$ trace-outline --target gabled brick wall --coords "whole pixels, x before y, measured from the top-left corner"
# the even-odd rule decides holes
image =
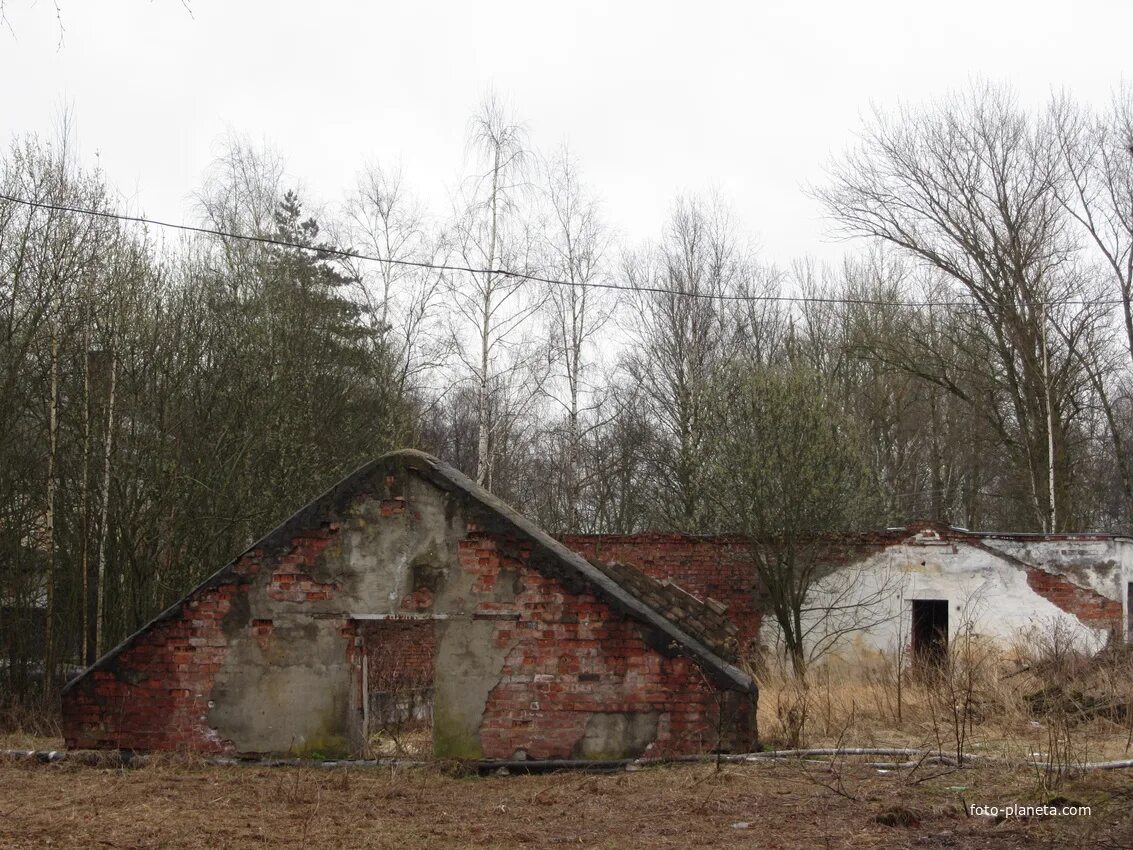
[[[591,758],[749,748],[754,745],[754,683],[699,636],[695,624],[710,618],[701,605],[691,603],[679,623],[642,597],[669,591],[644,584],[629,593],[627,576],[605,573],[573,555],[452,470],[416,452],[378,461],[313,502],[67,687],[63,699],[64,733],[69,747],[344,756],[363,753],[363,657],[371,693],[384,682],[392,692],[432,680],[434,739],[439,755],[473,758]],[[751,607],[723,578],[727,572],[704,548],[696,554],[704,584],[689,589]]]

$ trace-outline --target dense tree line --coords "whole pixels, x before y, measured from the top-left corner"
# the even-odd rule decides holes
[[[423,209],[400,172],[370,166],[341,205],[320,207],[296,190],[278,156],[233,138],[196,193],[200,225],[270,241],[163,232],[108,218],[0,202],[0,691],[15,698],[50,692],[67,670],[102,653],[335,479],[384,450],[411,444],[441,455],[553,532],[740,531],[778,544],[755,555],[764,582],[781,588],[783,629],[816,572],[813,555],[789,544],[808,535],[929,518],[966,526],[1045,531],[1128,530],[1133,526],[1133,99],[1122,93],[1107,110],[1089,110],[1063,97],[1041,110],[1024,110],[1006,90],[978,86],[949,100],[868,120],[859,146],[834,163],[812,193],[857,248],[838,268],[802,259],[783,269],[762,259],[717,196],[679,197],[655,243],[627,246],[613,231],[569,150],[538,153],[524,128],[490,98],[470,124],[474,162],[445,215]],[[104,174],[77,163],[64,133],[59,141],[17,138],[0,162],[2,194],[59,207],[114,211],[120,205]],[[340,249],[409,264],[343,258]]]

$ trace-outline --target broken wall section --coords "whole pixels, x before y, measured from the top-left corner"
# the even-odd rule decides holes
[[[643,533],[620,535],[566,535],[560,538],[564,545],[591,560],[624,562],[659,580],[669,579],[701,600],[714,599],[726,605],[726,615],[737,628],[738,649],[741,657],[750,655],[755,650],[763,616],[763,595],[750,559],[740,541],[726,536],[701,537],[671,533]]]
[[[881,656],[912,658],[916,653],[916,607],[931,603],[945,606],[938,617],[947,624],[946,644],[953,644],[963,632],[990,638],[1006,648],[1055,630],[1073,639],[1086,651],[1096,651],[1106,644],[1122,616],[1122,602],[1098,592],[1095,586],[1117,588],[1115,583],[1092,582],[1095,587],[1085,584],[1085,574],[1077,576],[1081,584],[1053,570],[1057,562],[1042,560],[1043,569],[1023,561],[982,536],[944,527],[920,531],[820,580],[814,587],[804,628],[809,632],[808,650],[818,641],[830,639],[827,661],[855,665],[881,660]],[[861,627],[833,631],[817,619],[825,609],[836,606],[849,609],[858,604]],[[1108,569],[1102,561],[1090,561],[1088,569],[1094,576],[1103,576]],[[764,629],[769,646],[777,640],[771,622]]]
[[[690,632],[696,617],[676,621],[560,545],[458,472],[419,452],[400,452],[367,466],[312,502],[108,655],[66,689],[62,705],[67,746],[337,757],[363,754],[365,714],[424,714],[431,659],[433,742],[437,755],[465,758],[625,757],[648,753],[749,749],[754,741],[754,682]],[[373,702],[369,662],[377,684],[387,678],[393,691],[420,685],[416,703]],[[364,625],[381,619],[399,626]]]

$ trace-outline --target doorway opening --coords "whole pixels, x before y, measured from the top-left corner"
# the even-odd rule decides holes
[[[431,617],[358,621],[357,627],[362,639],[360,672],[362,699],[362,735],[368,757],[430,755],[432,751],[432,715],[434,686],[435,624]]]
[[[1133,582],[1129,582],[1127,586],[1126,615],[1127,620],[1126,629],[1126,638],[1128,643],[1133,643]]]
[[[914,662],[920,666],[937,666],[947,658],[949,632],[948,623],[948,600],[932,600],[912,600],[912,655]]]

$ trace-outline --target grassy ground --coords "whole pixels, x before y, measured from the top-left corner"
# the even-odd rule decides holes
[[[60,737],[49,737],[20,732],[0,733],[0,750],[40,750],[47,751],[64,749],[64,740]]]
[[[1050,760],[1070,766],[1087,762],[1133,758],[1133,650],[1096,659],[1074,654],[1055,665],[1045,658],[1023,658],[972,643],[935,677],[925,679],[907,674],[898,679],[892,659],[848,669],[825,666],[812,670],[804,685],[778,670],[762,676],[759,700],[760,730],[763,743],[778,747],[863,746],[909,747],[995,756],[1013,761]],[[1036,711],[1034,694],[1053,689],[1058,696]]]
[[[760,727],[764,747],[907,747],[956,754],[958,746],[964,754],[992,756],[1015,762],[1028,762],[1053,756],[1071,766],[1088,762],[1133,758],[1133,718],[1084,717],[1031,715],[1011,702],[997,702],[987,699],[972,705],[968,712],[948,710],[952,702],[937,698],[937,705],[931,705],[924,688],[907,688],[900,716],[890,707],[879,708],[879,690],[857,682],[824,682],[819,680],[803,693],[781,680],[766,685],[760,692]]]
[[[145,767],[125,770],[0,759],[0,848],[103,848],[389,847],[404,850],[427,847],[766,847],[770,848],[913,847],[1079,847],[1094,850],[1133,850],[1133,770],[1076,774],[1075,764],[1133,756],[1133,653],[1114,657],[1103,664],[1072,654],[1011,658],[969,642],[942,673],[927,680],[896,675],[896,662],[840,672],[814,669],[804,685],[781,673],[761,675],[760,730],[765,747],[905,746],[951,754],[993,756],[960,769],[932,766],[886,771],[847,761],[674,766],[598,775],[577,773],[479,778],[453,775],[441,764],[428,769],[218,767],[185,758],[157,757]],[[0,736],[0,749],[61,749],[52,711],[13,716],[0,728],[25,730]],[[1092,807],[1089,815],[1004,820],[969,814],[969,806],[1039,805],[1056,800]],[[370,755],[422,756],[431,749],[427,728],[374,736]],[[1054,684],[1064,696],[1037,713],[1029,695]],[[1055,772],[1019,766],[1036,761],[1058,768]]]
[[[563,773],[538,776],[455,777],[436,770],[213,767],[172,759],[134,770],[0,762],[0,846],[8,848],[181,848],[320,847],[382,848],[465,847],[766,847],[770,848],[859,847],[1034,847],[1133,848],[1133,783],[1126,773],[1098,773],[1065,782],[1060,797],[1093,807],[1089,816],[1003,820],[965,815],[965,804],[998,805],[1047,803],[1052,797],[1030,773],[968,768],[934,777],[939,768],[883,773],[869,767],[794,762],[724,767],[716,772],[711,765],[665,767],[610,774]]]

